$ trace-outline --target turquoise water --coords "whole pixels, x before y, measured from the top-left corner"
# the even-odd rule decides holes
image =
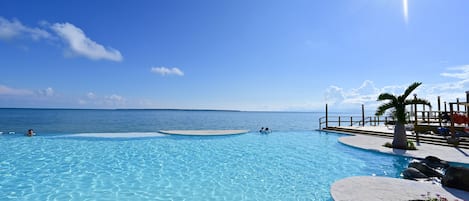
[[[30,138],[20,134],[8,135],[0,135],[0,200],[331,200],[329,188],[333,182],[349,176],[372,175],[398,177],[400,172],[407,166],[409,159],[369,152],[339,144],[336,140],[344,135],[315,131],[317,113],[256,113],[234,112],[206,112],[174,111],[175,115],[165,111],[170,117],[149,112],[143,117],[138,116],[142,111],[133,112],[113,111],[89,111],[94,114],[86,119],[80,111],[65,111],[74,115],[63,114],[57,109],[57,124],[42,125],[46,122],[55,122],[50,119],[43,119],[36,114],[23,117],[15,116],[16,123],[8,122],[8,129],[19,130],[39,118],[41,123],[34,124],[34,129],[43,131]],[[202,129],[211,128],[256,129],[261,125],[275,128],[273,133],[266,135],[253,132],[241,135],[227,136],[172,136],[162,135],[158,137],[142,138],[110,138],[72,137],[68,134],[89,132],[147,132],[156,129]],[[157,122],[152,126],[149,120],[156,116],[171,128],[167,128]],[[121,112],[127,114],[115,118],[107,113]],[[80,121],[79,125],[68,126],[74,121]],[[175,125],[185,121],[179,128]],[[100,119],[100,123],[93,122]]]

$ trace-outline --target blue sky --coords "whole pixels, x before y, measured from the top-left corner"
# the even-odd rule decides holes
[[[441,96],[443,101],[453,102],[458,98],[465,99],[465,91],[469,90],[469,0],[377,0],[329,1],[293,0],[289,1],[271,0],[251,0],[227,1],[211,0],[189,1],[178,0],[170,1],[40,1],[0,0],[0,107],[69,108],[156,108],[261,110],[276,111],[322,111],[326,102],[334,110],[359,109],[361,104],[376,108],[378,94],[383,92],[400,93],[412,82],[419,81],[424,83],[416,92],[421,97],[436,103],[436,96]]]

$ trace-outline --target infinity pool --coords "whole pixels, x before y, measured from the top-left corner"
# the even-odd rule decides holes
[[[371,175],[397,177],[407,165],[410,159],[359,150],[339,143],[337,139],[344,135],[315,131],[302,131],[300,132],[274,132],[268,135],[256,133],[230,136],[178,136],[160,135],[156,137],[132,138],[111,138],[103,134],[96,137],[83,137],[65,134],[61,135],[44,134],[29,138],[18,134],[12,135],[6,134],[0,135],[0,200],[18,199],[25,200],[253,200],[331,200],[329,189],[333,182],[346,177],[360,175]]]

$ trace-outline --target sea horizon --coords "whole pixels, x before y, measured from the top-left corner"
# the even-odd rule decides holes
[[[274,130],[281,130],[285,131],[296,130],[313,130],[318,128],[318,121],[321,116],[325,116],[320,112],[289,112],[265,111],[210,110],[164,109],[75,109],[53,108],[0,108],[0,131],[5,133],[10,132],[23,133],[30,129],[34,129],[37,133],[51,134],[89,133],[104,132],[114,133],[125,132],[157,132],[160,130],[219,130],[245,130],[256,131],[263,127],[268,127]]]
[[[0,109],[19,109],[42,110],[145,110],[152,111],[150,110],[159,111],[196,111],[207,112],[211,111],[228,112],[270,112],[274,113],[278,112],[283,113],[324,113],[324,111],[320,111],[298,110],[247,110],[225,109],[197,109],[185,108],[181,109],[175,108],[89,108],[55,107],[0,107]],[[341,112],[336,112],[333,111],[329,113],[339,113]]]

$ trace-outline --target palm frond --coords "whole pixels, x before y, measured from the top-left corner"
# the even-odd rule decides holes
[[[386,103],[378,107],[376,112],[375,115],[378,116],[382,116],[385,112],[387,110],[395,107],[395,102],[388,102],[390,103]]]
[[[389,101],[378,107],[375,114],[378,116],[383,115],[385,111],[392,108],[395,110],[394,115],[397,119],[398,122],[402,123],[406,123],[406,110],[405,105],[418,104],[431,105],[430,102],[424,99],[419,99],[417,98],[406,100],[409,95],[419,86],[421,85],[421,82],[415,82],[408,87],[402,95],[398,96],[393,95],[388,93],[383,93],[379,95],[378,100],[378,101],[389,100]]]
[[[405,100],[412,92],[413,91],[419,86],[423,83],[420,82],[415,82],[412,84],[407,88],[402,96],[403,100]]]
[[[396,96],[393,95],[389,93],[383,93],[379,95],[377,100],[380,101],[387,100],[391,100],[393,102],[397,101],[397,100]]]

